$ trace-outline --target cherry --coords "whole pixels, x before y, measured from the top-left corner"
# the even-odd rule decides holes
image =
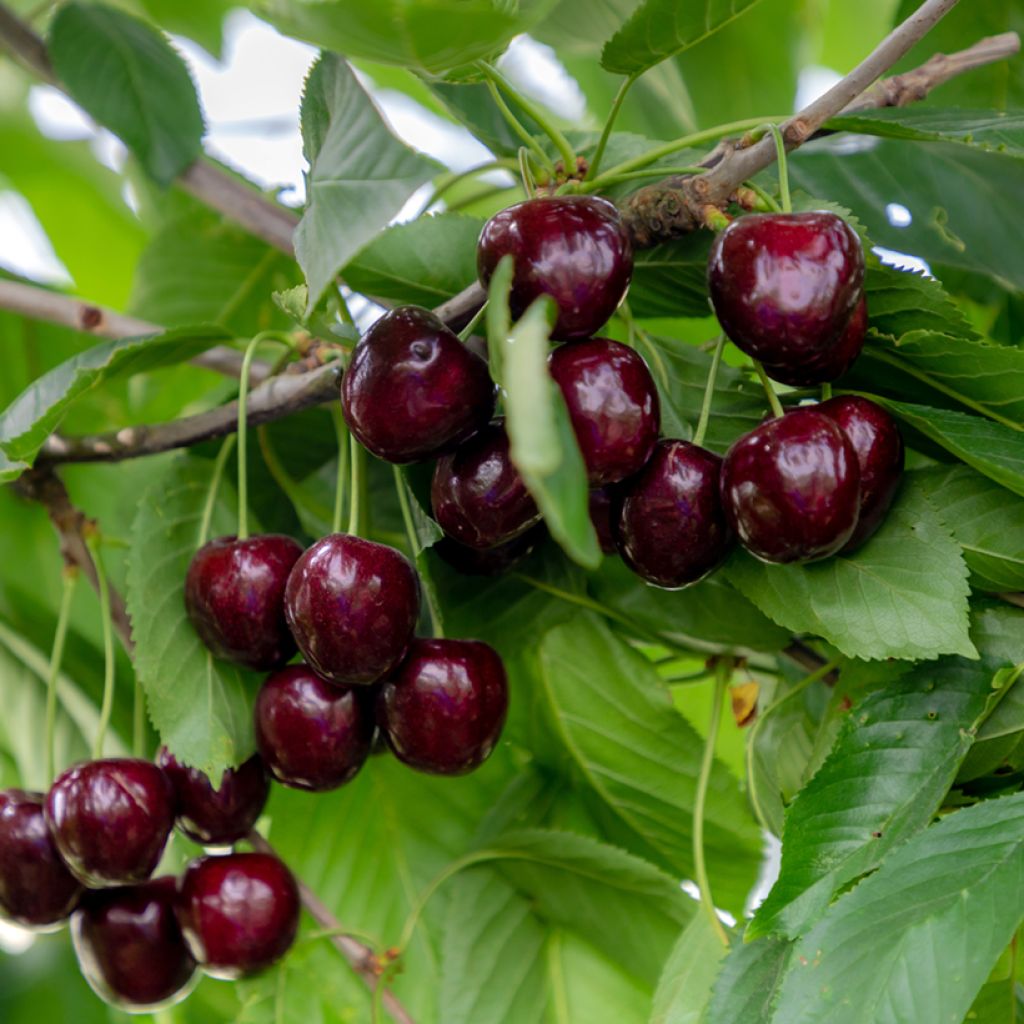
[[[660,408],[656,386],[648,368],[641,356],[626,345],[604,338],[595,338],[559,346],[549,357],[549,370],[565,397],[570,417],[587,468],[590,485],[598,486],[617,482],[638,471],[650,456],[659,435]]]
[[[340,389],[345,420],[359,441],[374,454],[390,462],[403,463],[432,457],[460,442],[488,423],[494,408],[495,389],[484,361],[468,349],[433,313],[412,305],[391,310],[375,323],[355,347]]]
[[[708,280],[712,304],[725,333],[744,352],[775,367],[796,370],[810,359],[823,356],[839,339],[862,296],[864,257],[860,239],[844,220],[829,211],[788,214],[755,214],[737,218],[714,240],[708,264]]]
[[[423,772],[454,776],[474,770],[488,758],[497,742],[506,718],[508,698],[507,679],[502,660],[492,647],[479,641],[439,639],[416,639],[405,663],[381,688],[377,704],[379,724],[392,751],[404,763]]]
[[[91,988],[107,1003],[133,1013],[159,1010],[179,1002],[189,994],[198,978],[196,963],[186,946],[175,915],[177,884],[173,877],[165,877],[138,885],[87,893],[72,919],[72,937],[81,970]]]
[[[135,883],[147,879],[158,864],[174,822],[174,791],[168,778],[158,766],[148,761],[126,758],[111,758],[88,762],[71,767],[58,776],[47,796],[45,807],[46,819],[58,851],[73,874],[89,887],[98,888]]]
[[[295,645],[285,622],[283,603],[285,585],[288,575],[303,549],[294,539],[282,535],[261,535],[242,540],[223,536],[206,543],[193,557],[186,576],[185,599],[187,612],[199,636],[215,656],[260,671],[270,670],[287,662],[295,652]]]
[[[45,820],[43,795],[15,789],[0,791],[0,917],[26,928],[41,931],[58,929],[77,905],[82,889],[77,879],[70,874],[57,852]]]
[[[561,339],[589,337],[607,322],[625,296],[633,271],[632,245],[615,206],[606,199],[589,196],[566,196],[529,199],[499,212],[485,224],[478,243],[477,263],[480,280],[486,288],[500,259],[507,254],[514,256],[515,264],[510,300],[513,317],[518,318],[535,299],[545,294],[554,299],[559,313],[551,336]]]
[[[264,970],[282,958],[292,945],[298,929],[300,910],[298,886],[291,872],[277,857],[262,853],[234,853],[229,855],[204,857],[192,862],[182,878],[177,913],[186,943],[207,974],[218,978],[233,980]]]
[[[245,837],[256,823],[265,805],[269,790],[269,782],[265,768],[259,757],[254,755],[238,767],[224,770],[216,788],[203,772],[180,763],[164,746],[158,751],[157,762],[170,781],[175,792],[178,829],[195,842],[206,845],[227,845]]]
[[[613,520],[618,551],[628,566],[646,581],[663,588],[676,589],[698,582],[721,564],[729,551],[733,538],[720,500],[719,487],[722,460],[712,452],[683,440],[661,440],[646,466],[620,489],[618,515]]]
[[[613,507],[615,503],[612,489],[608,487],[590,489],[588,502],[590,518],[596,532],[602,552],[607,555],[615,553],[617,549],[615,542],[613,524]]]
[[[437,460],[432,482],[431,500],[434,517],[445,533],[461,544],[476,549],[488,549],[512,540],[540,521],[540,512],[509,456],[509,441],[501,421],[490,425],[451,454]]]
[[[824,353],[810,358],[800,365],[784,366],[764,365],[769,378],[794,387],[808,387],[837,380],[852,366],[862,351],[868,320],[866,300],[862,298],[838,341]]]
[[[841,550],[853,534],[857,523],[860,499],[860,475],[857,456],[848,438],[832,419],[815,408],[798,408],[763,424],[735,442],[726,454],[721,475],[721,494],[727,517],[743,545],[761,560],[778,563],[804,562],[824,558]]]
[[[372,684],[394,669],[402,661],[411,640],[421,607],[418,577],[409,560],[394,548],[345,534],[331,534],[314,543],[296,563],[286,584],[285,607],[287,619],[303,656],[322,677],[339,684]]]
[[[501,575],[528,556],[543,539],[546,532],[544,526],[539,524],[509,541],[487,549],[475,549],[460,543],[445,535],[431,549],[448,564],[464,575],[489,577]]]
[[[361,768],[368,755],[374,730],[373,714],[366,708],[363,691],[327,682],[306,665],[287,667],[268,677],[261,688],[255,704],[255,729],[258,748],[274,778],[287,786],[313,791],[323,791],[333,789],[351,780]]]
[[[883,521],[901,482],[904,464],[904,444],[897,424],[892,416],[876,403],[861,397],[849,395],[833,398],[816,406],[817,410],[837,423],[848,438],[857,456],[860,471],[861,491],[859,520],[852,536],[843,549],[846,553],[859,546],[875,532]]]

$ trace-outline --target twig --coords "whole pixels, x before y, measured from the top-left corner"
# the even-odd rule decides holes
[[[330,940],[372,992],[376,992],[380,981],[380,960],[371,948],[353,936],[345,933],[343,928],[328,908],[306,884],[299,880],[298,885],[303,905],[309,914],[329,935]],[[381,1003],[397,1024],[414,1024],[413,1018],[390,990],[384,989],[381,993]],[[247,838],[256,851],[277,856],[271,844],[254,830]]]
[[[1024,593],[1001,593],[996,596],[1003,601],[1020,608],[1024,608]]]

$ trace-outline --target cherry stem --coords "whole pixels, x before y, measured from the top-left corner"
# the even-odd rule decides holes
[[[663,177],[702,174],[708,169],[695,165],[687,165],[685,166],[660,166],[642,170],[630,171],[602,178],[604,189],[620,183],[654,177]]]
[[[516,165],[506,157],[489,161],[463,171],[449,175],[445,181],[436,187],[424,209],[428,210],[433,206],[452,188],[459,183],[475,175],[497,170],[512,171]]]
[[[104,648],[104,686],[99,720],[93,748],[93,759],[101,759],[112,712],[115,677],[115,666],[109,583],[102,561],[98,534],[93,533],[86,541],[95,566],[100,606]]]
[[[734,667],[731,658],[720,658],[716,664],[715,677],[710,723],[704,745],[701,765],[697,783],[694,810],[693,839],[693,852],[696,878],[701,903],[716,934],[726,948],[730,945],[728,936],[719,917],[713,901],[706,866],[704,844],[704,818],[707,795],[714,759],[715,748],[721,720],[722,708],[729,680]]]
[[[334,503],[331,529],[333,534],[341,531],[343,515],[345,485],[348,473],[349,431],[339,406],[335,404],[331,408],[332,419],[334,423],[337,443],[338,457]]]
[[[487,79],[487,86],[493,101],[508,125],[535,157],[539,163],[550,175],[554,175],[554,164],[543,149],[523,125],[509,107],[494,81],[485,71]]]
[[[784,415],[784,410],[771,382],[766,373],[762,364],[757,360],[753,360],[753,365],[761,382],[773,414],[777,418]]]
[[[484,303],[470,321],[458,334],[459,339],[464,343],[468,340],[480,325],[486,316],[487,306],[487,300]]]
[[[776,213],[782,213],[782,208],[771,194],[753,180],[749,180],[743,183],[745,187],[751,189],[761,200],[770,211]]]
[[[833,391],[831,382],[824,382],[821,387],[821,401],[827,401],[832,398]]]
[[[63,569],[62,595],[47,677],[47,695],[45,729],[45,737],[47,764],[47,779],[51,783],[55,777],[55,733],[58,679],[62,662],[72,599],[78,576],[77,566],[68,565]]]
[[[224,439],[214,463],[212,474],[203,510],[197,542],[197,547],[202,547],[208,539],[212,522],[213,511],[226,464],[234,447],[236,440],[235,435],[230,435]]]
[[[529,150],[526,146],[521,146],[518,151],[518,167],[521,181],[521,185],[527,198],[534,196],[537,190],[536,180],[529,162]]]
[[[411,506],[408,486],[401,468],[397,465],[392,466],[396,491],[403,519],[411,555],[415,559],[423,547],[419,541]],[[432,587],[424,581],[423,590],[435,638],[444,638],[444,633],[441,616],[437,607]]]
[[[781,206],[782,212],[787,214],[792,212],[792,204],[789,184],[788,165],[788,158],[783,134],[777,124],[772,123],[768,127],[773,137],[776,149]]]
[[[592,156],[589,167],[584,180],[591,180],[597,176],[614,124],[618,116],[627,93],[639,75],[634,73],[625,78],[618,89],[602,131],[600,138]]]
[[[349,518],[347,528],[347,533],[354,536],[360,536],[365,527],[365,518],[363,513],[365,481],[366,453],[354,436],[350,434],[350,485]]]
[[[709,423],[715,385],[718,372],[724,348],[725,338],[724,333],[719,335],[713,353],[711,366],[710,366],[698,422],[693,438],[693,444],[699,446],[703,445]]]

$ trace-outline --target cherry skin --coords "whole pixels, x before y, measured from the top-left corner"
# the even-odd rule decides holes
[[[168,778],[158,766],[148,761],[126,758],[110,758],[83,763],[70,768],[58,776],[48,794],[45,807],[46,819],[58,851],[73,874],[89,887],[98,888],[136,883],[147,879],[157,866],[174,822],[174,791]]]
[[[708,281],[712,304],[725,333],[744,353],[776,367],[796,370],[809,360],[822,356],[839,340],[863,294],[864,256],[860,239],[845,221],[829,211],[788,214],[756,214],[739,217],[714,240],[708,264]]]
[[[508,436],[499,420],[483,430],[453,453],[438,460],[432,480],[431,499],[434,518],[448,536],[467,547],[483,550],[511,541],[539,522],[541,516],[520,475],[510,459]]]
[[[345,534],[331,534],[312,545],[295,564],[287,583],[285,601],[286,616],[301,653],[318,674],[332,682],[347,685],[366,685],[374,683],[394,669],[405,657],[420,611],[419,580],[408,558],[393,548]]]
[[[615,540],[613,523],[614,507],[617,503],[612,488],[608,487],[592,488],[589,493],[588,504],[590,519],[597,535],[602,552],[607,555],[614,554],[617,550]]]
[[[794,387],[810,387],[837,380],[847,372],[859,356],[863,347],[868,319],[866,300],[862,298],[839,340],[823,354],[810,358],[801,365],[785,366],[764,365],[769,378]]]
[[[82,973],[95,993],[107,1003],[133,1013],[159,1010],[179,1002],[187,996],[198,980],[197,964],[186,946],[176,918],[177,882],[173,877],[164,877],[134,886],[89,892],[72,918],[72,939]]]
[[[300,905],[298,886],[291,872],[277,857],[263,853],[234,853],[223,856],[204,857],[190,863],[181,881],[177,914],[188,948],[207,974],[217,978],[232,980],[257,973],[279,961],[294,943],[299,923]]]
[[[345,419],[356,438],[376,456],[396,464],[431,458],[464,440],[488,423],[494,408],[495,390],[485,362],[467,348],[432,312],[411,305],[391,310],[378,320],[356,345],[340,389]]]
[[[405,663],[381,688],[377,702],[378,721],[388,743],[399,760],[416,769],[433,774],[458,775],[472,771],[485,761],[498,742],[507,713],[508,691],[505,669],[497,651],[480,641],[440,639],[416,639]]]
[[[203,772],[181,763],[163,746],[158,753],[157,762],[170,781],[175,793],[178,829],[185,835],[201,845],[229,845],[245,837],[255,824],[265,806],[269,791],[269,781],[265,767],[256,754],[238,767],[223,771],[217,788]]]
[[[719,485],[722,460],[712,452],[683,440],[664,440],[659,442],[651,459],[641,471],[624,485],[618,495],[618,514],[613,520],[618,551],[627,565],[647,582],[666,589],[678,589],[698,582],[721,564],[730,550],[733,536],[721,504]]]
[[[0,918],[35,931],[57,930],[77,906],[83,887],[63,863],[52,840],[44,815],[44,797],[40,794],[10,789],[0,792]]]
[[[729,522],[744,546],[762,561],[777,563],[806,562],[825,558],[841,550],[856,529],[860,500],[860,475],[856,453],[847,437],[832,419],[813,408],[799,408],[766,422],[734,443],[725,456],[721,477],[722,500]]]
[[[501,257],[510,253],[515,261],[510,301],[513,316],[519,318],[536,298],[546,294],[554,300],[559,313],[551,335],[557,339],[588,338],[607,322],[625,296],[633,271],[632,247],[615,205],[603,198],[584,196],[531,198],[497,213],[485,224],[478,243],[477,264],[481,283],[487,287]]]
[[[549,371],[563,393],[592,487],[615,483],[638,471],[651,455],[659,433],[660,409],[656,386],[648,368],[641,356],[626,345],[606,338],[593,338],[560,346],[549,356]]]
[[[366,760],[373,736],[374,722],[362,689],[338,686],[320,677],[307,665],[288,667],[268,677],[257,696],[254,715],[257,746],[273,777],[289,787],[313,791],[324,791],[336,788],[354,778]]]
[[[253,670],[267,671],[286,663],[295,652],[295,644],[288,630],[284,614],[284,590],[289,573],[304,549],[294,540],[284,535],[261,535],[242,540],[223,536],[206,543],[193,557],[186,576],[185,601],[188,615],[201,639],[216,657],[235,662]]]
[[[897,424],[893,417],[876,403],[861,397],[849,395],[834,398],[817,405],[817,410],[837,423],[846,435],[856,453],[860,470],[861,488],[860,513],[857,527],[842,551],[849,552],[864,543],[881,525],[900,485],[904,466],[904,443]]]

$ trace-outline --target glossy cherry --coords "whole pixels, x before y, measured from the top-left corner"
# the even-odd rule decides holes
[[[866,300],[862,298],[839,340],[822,354],[808,358],[804,363],[787,366],[776,366],[765,364],[764,368],[770,378],[794,387],[809,387],[837,380],[847,372],[859,356],[863,348],[868,319]]]
[[[198,979],[197,965],[186,945],[176,918],[177,882],[171,876],[132,886],[87,893],[72,919],[72,937],[81,970],[91,988],[107,1003],[134,1013],[155,1011],[177,1003],[187,996]]]
[[[624,484],[618,494],[618,514],[613,520],[618,551],[627,565],[646,581],[662,588],[677,589],[697,582],[721,564],[731,547],[733,536],[722,507],[719,489],[722,460],[712,452],[683,440],[664,440],[659,442],[649,462],[636,476]]]
[[[363,689],[339,686],[323,679],[307,665],[288,667],[268,677],[257,696],[254,713],[256,740],[261,754],[274,778],[285,785],[311,791],[323,791],[333,789],[351,780],[358,772],[368,756],[374,729],[373,714]]]
[[[432,313],[419,307],[407,306],[393,309],[377,320],[355,347],[340,389],[345,420],[359,441],[374,454],[390,462],[405,463],[433,457],[459,443],[487,424],[494,409],[495,390],[485,362],[472,352]]]
[[[228,537],[215,538],[199,549],[190,563],[185,582],[185,600],[187,612],[199,636],[216,657],[232,661],[255,670],[267,671],[286,663],[296,651],[285,620],[283,600],[287,576],[304,549],[292,538],[280,535],[258,535],[244,540]]]
[[[131,884],[147,879],[158,864],[174,822],[174,791],[168,778],[158,766],[148,761],[126,758],[109,758],[83,763],[70,768],[57,777],[46,798],[45,813],[57,849],[72,873],[88,886],[94,888]]]
[[[434,517],[446,534],[461,544],[477,549],[488,549],[507,542],[524,533],[540,521],[540,514],[509,454],[509,440],[500,421],[490,425],[451,454],[437,460],[432,481],[431,500]]]
[[[712,304],[725,333],[742,351],[773,366],[795,369],[827,352],[839,339],[862,296],[865,256],[858,235],[839,217],[829,211],[788,214],[756,214],[739,217],[714,239],[708,266],[708,281]]]
[[[0,791],[0,917],[26,928],[40,931],[53,930],[61,926],[78,903],[82,890],[81,884],[68,870],[58,854],[45,820],[43,795],[15,789]]]
[[[403,658],[411,640],[420,610],[419,580],[409,559],[393,548],[346,534],[331,534],[314,543],[295,564],[286,586],[285,607],[287,619],[303,657],[321,676],[340,684],[372,684],[394,669]]]
[[[297,883],[288,868],[277,857],[263,853],[235,853],[223,856],[204,857],[192,862],[182,878],[177,913],[187,945],[206,973],[218,978],[231,980],[256,973],[272,965],[285,955],[294,941],[299,924],[300,904]]]
[[[606,199],[588,196],[566,196],[529,199],[499,212],[485,224],[478,243],[477,264],[481,282],[486,288],[501,257],[511,253],[515,262],[510,302],[513,315],[518,318],[535,299],[546,294],[555,300],[558,313],[552,336],[561,339],[589,337],[607,322],[625,296],[633,271],[632,247],[615,205]]]
[[[728,519],[743,545],[761,560],[778,563],[807,562],[838,553],[848,541],[857,525],[860,499],[860,475],[856,453],[847,437],[832,419],[813,408],[799,408],[766,422],[734,443],[725,457],[721,477],[722,500]]]
[[[381,688],[377,704],[379,724],[392,751],[404,764],[432,774],[457,775],[472,771],[486,760],[498,741],[506,717],[508,700],[507,678],[501,658],[491,646],[478,641],[442,639],[416,639],[405,663]]]
[[[256,823],[265,805],[269,790],[269,781],[266,770],[260,758],[254,755],[237,768],[225,769],[216,788],[208,777],[199,770],[181,763],[163,746],[158,753],[157,762],[170,781],[175,792],[177,825],[184,834],[198,843],[206,845],[221,845],[230,844],[245,837]]]
[[[596,532],[602,552],[607,555],[615,553],[616,549],[613,524],[613,519],[616,501],[613,497],[613,489],[609,487],[592,488],[589,493],[588,505],[590,518]]]
[[[638,471],[651,455],[659,435],[660,411],[657,389],[646,363],[636,351],[618,342],[603,338],[593,338],[560,346],[549,356],[549,370],[562,391],[592,486],[599,486],[617,482]]]
[[[452,567],[464,575],[488,577],[501,575],[527,557],[545,537],[546,531],[541,523],[526,532],[505,543],[486,549],[475,549],[460,543],[447,536],[442,537],[431,550]]]
[[[900,485],[904,466],[904,443],[897,424],[893,417],[879,405],[865,398],[848,395],[831,399],[817,406],[818,411],[834,420],[843,430],[856,453],[860,470],[861,488],[860,511],[857,527],[843,550],[851,551],[869,538],[882,523]]]

